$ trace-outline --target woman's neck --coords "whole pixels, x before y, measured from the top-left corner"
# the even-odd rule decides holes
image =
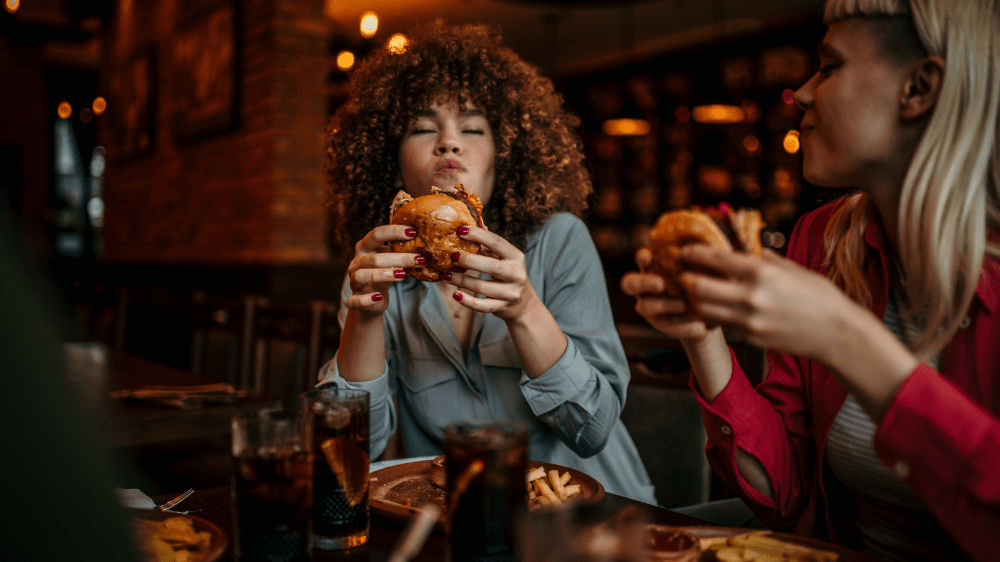
[[[889,248],[894,257],[899,257],[898,235],[899,237],[898,220],[901,186],[891,188],[865,189],[866,192],[881,218]]]

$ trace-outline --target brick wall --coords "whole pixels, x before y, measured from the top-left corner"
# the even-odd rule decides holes
[[[317,0],[238,0],[241,43],[239,81],[239,118],[236,130],[191,142],[180,142],[175,138],[170,47],[180,24],[220,3],[216,0],[167,0],[151,3],[134,0],[121,0],[109,29],[106,45],[106,85],[132,55],[151,43],[157,47],[157,106],[153,153],[123,161],[115,148],[111,130],[102,131],[110,153],[105,192],[104,260],[117,263],[232,265],[326,263],[327,257],[322,134],[326,118],[323,89],[326,68],[325,41],[328,32]]]

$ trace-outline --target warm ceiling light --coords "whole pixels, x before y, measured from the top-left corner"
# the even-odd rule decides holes
[[[783,147],[786,152],[790,154],[796,153],[800,149],[799,131],[790,129],[784,138],[783,143]]]
[[[781,98],[784,104],[790,105],[794,104],[795,91],[791,89],[785,89],[782,91]]]
[[[5,0],[5,6],[6,10],[10,13],[15,13],[19,9],[20,5],[20,0]]]
[[[746,116],[744,110],[740,107],[732,105],[714,104],[694,107],[692,111],[692,117],[696,122],[710,124],[727,124],[736,123],[744,121]]]
[[[368,38],[373,37],[377,31],[379,22],[377,14],[371,11],[368,11],[363,14],[360,20],[360,32],[363,37]]]
[[[337,55],[336,62],[339,69],[343,71],[346,71],[353,67],[355,60],[355,55],[351,52],[346,50],[341,52]]]
[[[105,111],[107,107],[107,103],[104,97],[98,97],[93,101],[92,108],[95,115],[101,115]]]
[[[63,119],[68,119],[72,114],[72,107],[70,103],[66,101],[62,101],[58,106],[57,111],[58,116]]]
[[[651,130],[651,126],[648,121],[640,119],[631,119],[623,118],[621,119],[611,119],[604,121],[602,128],[603,132],[610,136],[641,136],[649,134]]]
[[[401,54],[406,52],[409,41],[405,34],[400,33],[396,33],[389,38],[386,46],[390,53],[395,54]]]
[[[749,154],[753,155],[757,152],[760,147],[759,139],[753,135],[748,135],[744,137],[744,138],[742,143],[745,151]]]

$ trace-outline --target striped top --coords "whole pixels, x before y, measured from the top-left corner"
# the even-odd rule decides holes
[[[853,523],[857,528],[862,552],[879,560],[959,560],[961,552],[916,494],[880,460],[873,447],[873,436],[877,426],[860,407],[853,396],[849,395],[829,434],[826,449],[826,458],[833,474],[843,485],[850,495],[845,501],[854,508],[856,517]],[[912,341],[922,328],[920,322],[900,315],[901,306],[906,304],[906,296],[898,278],[894,278],[883,322],[902,342]],[[930,362],[935,369],[939,369],[939,357]]]

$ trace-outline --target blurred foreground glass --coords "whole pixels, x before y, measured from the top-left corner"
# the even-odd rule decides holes
[[[303,420],[299,414],[283,410],[266,410],[256,413],[232,417],[232,458],[233,462],[232,497],[235,536],[234,547],[236,560],[243,562],[295,562],[309,560],[311,553],[309,534],[311,525],[312,479],[312,456],[309,442],[305,438]]]
[[[447,497],[451,562],[495,562],[516,560],[516,523],[527,511],[525,479],[528,459],[529,427],[521,422],[500,420],[455,422],[446,427],[444,433],[444,447],[446,459]]]
[[[532,511],[519,525],[519,548],[522,562],[647,562],[651,560],[649,549],[648,519],[641,510],[628,507],[611,514],[597,506],[585,504],[574,504],[567,506],[540,508]]]
[[[369,530],[369,419],[370,397],[367,391],[326,387],[303,394],[303,403],[314,452],[313,473],[314,477],[313,496],[313,547],[324,550],[347,549],[367,543]]]

